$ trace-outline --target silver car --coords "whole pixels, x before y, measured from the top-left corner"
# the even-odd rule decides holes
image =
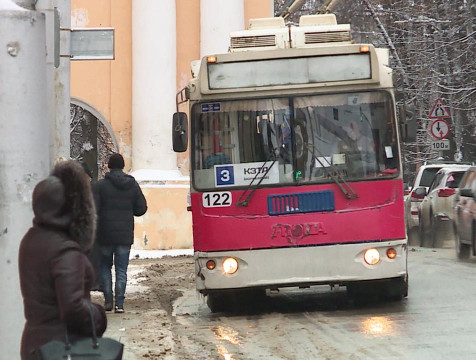
[[[430,186],[426,195],[420,205],[419,212],[420,246],[441,247],[445,245],[444,242],[452,242],[453,228],[452,224],[453,216],[454,198],[461,180],[465,172],[469,167],[469,165],[452,165],[441,169],[437,172]]]
[[[420,167],[415,179],[414,183],[409,194],[405,200],[405,218],[408,238],[411,244],[417,236],[419,231],[419,207],[424,198],[435,175],[439,170],[446,165],[442,163],[426,163]]]

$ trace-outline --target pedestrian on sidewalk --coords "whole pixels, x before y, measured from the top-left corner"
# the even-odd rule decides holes
[[[90,290],[94,280],[93,268],[86,255],[94,242],[96,214],[89,180],[81,165],[75,161],[60,161],[55,166],[50,176],[40,182],[35,186],[32,197],[32,204],[34,216],[33,224],[21,241],[19,252],[19,270],[20,284],[24,305],[25,324],[21,344],[21,360],[36,359],[35,349],[53,340],[65,341],[66,328],[70,338],[82,336],[92,336],[90,307],[92,311],[96,335],[100,336],[106,331],[107,319],[102,305],[91,303]]]
[[[142,216],[147,210],[146,200],[135,178],[123,172],[125,164],[122,155],[118,153],[113,153],[108,160],[109,172],[105,174],[105,178],[97,182],[94,187],[94,191],[98,217],[97,241],[100,249],[101,277],[101,287],[104,294],[106,312],[114,308],[116,313],[123,313],[127,279],[127,272],[130,251],[134,236],[134,216]],[[114,294],[112,288],[112,275],[111,270],[114,263],[115,279]]]

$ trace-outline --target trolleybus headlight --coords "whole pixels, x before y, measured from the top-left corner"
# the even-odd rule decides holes
[[[388,258],[391,259],[395,259],[397,255],[397,253],[395,249],[394,248],[391,248],[387,249],[386,253]]]
[[[238,262],[236,259],[232,258],[226,258],[223,262],[223,271],[227,274],[231,274],[235,273],[238,269]]]
[[[371,249],[367,249],[364,254],[364,259],[366,263],[370,265],[374,265],[378,263],[380,259],[380,256],[378,250],[374,248],[369,248]]]
[[[208,270],[212,270],[215,269],[216,265],[216,262],[213,260],[209,260],[206,262],[206,266]]]

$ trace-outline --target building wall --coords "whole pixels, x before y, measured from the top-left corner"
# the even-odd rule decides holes
[[[200,58],[200,0],[176,0],[177,24],[177,91],[185,87],[191,79],[191,73],[190,66],[191,62]],[[182,153],[177,153],[177,166],[182,175],[188,175],[189,169],[189,151]],[[187,104],[181,104],[179,110],[188,113]]]
[[[72,28],[113,27],[115,31],[115,61],[71,61],[71,97],[84,102],[96,109],[110,124],[118,141],[119,151],[124,155],[126,162],[125,171],[137,170],[132,173],[136,178],[141,186],[148,203],[148,212],[142,217],[136,219],[134,249],[159,249],[192,248],[192,226],[191,213],[186,210],[189,185],[189,152],[176,154],[176,170],[165,169],[137,169],[132,162],[133,86],[133,56],[132,52],[133,10],[133,0],[71,0]],[[176,54],[164,54],[164,56],[176,56],[176,85],[177,91],[186,86],[191,77],[190,62],[200,58],[200,0],[175,0],[176,22]],[[249,18],[272,17],[272,0],[243,0],[244,12],[243,24],[247,27]],[[187,112],[187,105],[183,104],[179,110]],[[165,101],[176,101],[173,95]],[[162,119],[159,121],[171,121],[172,113],[169,119]],[[165,71],[151,68],[150,71]],[[145,142],[151,139],[140,139]],[[160,13],[156,20],[160,21]],[[149,39],[155,38],[149,34]],[[141,61],[136,57],[134,61]]]
[[[250,18],[259,18],[274,17],[274,0],[244,0],[244,14],[245,26],[247,29]]]
[[[115,61],[71,61],[71,97],[79,99],[93,106],[111,124],[119,144],[119,150],[126,159],[126,169],[131,169],[132,119],[132,19],[132,0],[104,0],[100,1],[72,0],[71,5],[71,27],[77,28],[114,27],[115,31]]]

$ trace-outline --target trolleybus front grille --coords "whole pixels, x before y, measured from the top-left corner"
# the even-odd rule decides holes
[[[278,195],[269,195],[267,199],[268,203],[268,215],[277,215],[297,213],[332,211],[335,209],[334,196],[334,191],[329,190],[325,191]]]
[[[236,37],[231,37],[231,48],[234,49],[240,48],[259,47],[276,46],[276,35],[261,35],[263,36],[258,36]]]
[[[326,43],[333,42],[340,42],[351,41],[350,33],[346,31],[340,31],[336,32],[305,32],[305,43],[308,44]]]

